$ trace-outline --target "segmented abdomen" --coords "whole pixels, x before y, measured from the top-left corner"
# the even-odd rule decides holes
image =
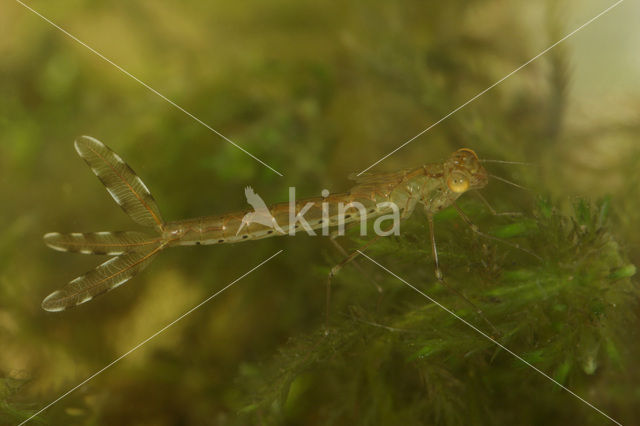
[[[269,215],[249,210],[217,216],[204,217],[167,223],[163,236],[172,241],[168,245],[184,245],[232,243],[290,234],[292,226],[294,234],[309,232],[302,221],[291,220],[289,203],[280,203],[269,207]],[[380,208],[377,204],[389,200],[388,194],[371,192],[367,194],[350,192],[343,194],[332,194],[325,198],[319,197],[301,200],[295,203],[295,211],[296,215],[304,211],[303,217],[308,225],[308,229],[317,234],[326,234],[323,229],[335,228],[340,223],[339,219],[342,215],[344,226],[360,221],[363,213],[368,220],[390,212],[391,208]],[[256,219],[266,221],[267,224],[256,222]],[[404,208],[403,204],[399,206],[400,212]],[[360,210],[354,206],[359,204]]]

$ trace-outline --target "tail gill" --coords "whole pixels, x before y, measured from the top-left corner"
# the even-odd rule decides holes
[[[121,255],[133,251],[143,250],[156,244],[162,239],[158,236],[154,236],[140,232],[124,231],[119,231],[115,232],[73,233],[64,234],[58,233],[48,233],[44,235],[44,241],[46,245],[55,250],[66,252],[73,252],[85,254],[104,255]]]
[[[43,300],[42,305],[43,310],[55,312],[87,302],[95,297],[123,284],[147,266],[156,254],[166,246],[166,242],[158,235],[164,228],[165,223],[162,219],[156,202],[146,186],[130,167],[114,152],[95,138],[83,136],[74,141],[76,150],[104,185],[109,193],[127,214],[138,224],[154,228],[158,234],[154,235],[130,231],[82,233],[49,233],[43,236],[45,243],[54,250],[90,254],[114,255],[115,256],[92,270],[68,283],[65,287],[52,293]]]

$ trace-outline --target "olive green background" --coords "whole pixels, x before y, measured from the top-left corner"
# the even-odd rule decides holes
[[[272,424],[606,424],[610,421],[447,314],[372,263],[360,260],[365,276],[349,264],[335,280],[328,330],[324,325],[326,276],[341,257],[326,239],[298,236],[214,247],[190,247],[164,251],[144,272],[122,287],[80,307],[59,314],[41,310],[42,298],[105,259],[51,251],[41,242],[44,232],[81,232],[138,229],[117,206],[73,149],[73,140],[82,133],[98,138],[120,154],[144,180],[168,220],[246,209],[243,187],[250,185],[269,203],[287,200],[288,186],[295,186],[299,197],[318,196],[323,188],[338,192],[349,189],[348,174],[364,169],[612,4],[603,1],[571,2],[464,1],[228,2],[171,1],[103,2],[77,0],[57,2],[34,1],[27,4],[285,175],[278,176],[14,1],[0,7],[0,424],[17,424],[281,248],[283,253],[41,414],[33,423],[93,425]],[[475,197],[465,194],[460,205],[483,230],[533,250],[542,261],[501,243],[476,237],[452,210],[443,212],[436,221],[442,266],[451,284],[477,303],[496,326],[504,344],[623,424],[635,424],[640,417],[638,281],[634,266],[640,263],[639,207],[640,109],[638,5],[628,0],[375,167],[373,171],[391,171],[445,159],[455,149],[468,146],[487,159],[530,162],[530,166],[487,164],[491,172],[529,188],[527,192],[494,180],[481,192],[500,211],[521,211],[522,218],[492,217]],[[435,282],[424,215],[417,211],[402,229],[402,236],[377,243],[368,253],[397,274],[485,330],[485,323],[458,297]],[[340,241],[352,250],[366,240],[354,235]],[[379,296],[370,280],[384,287]]]

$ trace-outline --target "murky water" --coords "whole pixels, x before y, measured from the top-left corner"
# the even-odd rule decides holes
[[[19,3],[4,4],[0,16],[0,224],[0,424],[19,424],[25,420],[47,424],[551,424],[601,424],[609,417],[626,425],[637,419],[637,374],[638,281],[634,267],[640,263],[638,180],[639,32],[632,22],[639,6],[623,2],[471,103],[467,102],[612,4],[521,5],[507,2],[399,2],[303,3],[280,0],[231,4],[156,2],[113,4],[28,2],[35,10],[91,48],[93,52]],[[40,305],[46,296],[109,258],[47,249],[42,236],[49,232],[145,231],[127,217],[76,152],[73,141],[81,135],[95,136],[120,155],[146,183],[166,221],[247,209],[243,188],[251,186],[269,203],[286,201],[291,185],[300,197],[317,197],[324,188],[341,193],[353,185],[346,177],[379,161],[371,172],[394,171],[444,160],[456,149],[468,146],[485,159],[529,162],[529,166],[487,163],[490,172],[527,188],[522,190],[491,178],[482,194],[497,211],[522,213],[518,216],[493,216],[480,199],[465,193],[458,205],[481,230],[508,243],[476,235],[451,208],[434,217],[439,259],[447,283],[480,308],[497,330],[491,330],[463,298],[435,280],[427,220],[421,211],[402,224],[401,236],[384,238],[367,248],[366,257],[345,266],[333,281],[328,324],[325,320],[327,274],[345,257],[326,238],[284,237],[213,247],[184,247],[163,251],[146,270],[107,294],[64,312],[45,312]],[[354,234],[337,240],[350,253],[368,241]],[[425,294],[461,317],[467,325],[425,298]],[[391,155],[384,157],[435,123],[439,123]],[[492,338],[521,358],[499,348]]]

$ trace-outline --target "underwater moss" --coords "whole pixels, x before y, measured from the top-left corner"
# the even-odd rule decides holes
[[[375,310],[363,302],[353,307],[347,317],[334,318],[328,331],[292,339],[271,362],[240,378],[248,403],[241,412],[250,419],[295,425],[300,419],[315,419],[312,424],[387,424],[402,419],[411,424],[534,424],[546,415],[558,412],[558,400],[562,400],[562,410],[576,425],[602,422],[597,413],[479,334],[385,273],[375,275],[386,288],[380,306]],[[540,200],[534,217],[514,220],[509,229],[525,227],[528,234],[512,236],[540,256],[543,261],[491,240],[493,257],[451,256],[451,251],[473,252],[486,243],[467,231],[464,238],[456,237],[455,248],[450,246],[440,253],[449,281],[477,303],[499,331],[498,341],[606,412],[615,413],[622,407],[631,408],[634,403],[633,393],[612,403],[609,387],[634,362],[627,342],[638,334],[628,326],[637,323],[639,289],[630,279],[634,272],[606,222],[608,200],[592,204],[582,199],[575,202],[572,215],[561,214],[548,200]],[[429,238],[425,230],[418,227],[416,238],[388,237],[370,249],[370,255],[481,329],[492,332],[456,294],[436,288],[435,280],[416,270],[428,269],[429,264],[419,248]],[[460,220],[454,218],[448,220],[450,226]],[[408,270],[405,265],[420,265]]]
[[[358,260],[366,275],[348,264],[335,279],[328,334],[324,330],[325,283],[330,266],[342,260],[328,241],[300,236],[218,247],[198,247],[168,252],[135,280],[94,303],[54,316],[39,309],[44,296],[95,264],[95,259],[60,255],[45,248],[41,236],[48,231],[129,230],[130,223],[74,153],[72,141],[83,133],[102,139],[127,160],[148,185],[168,220],[244,209],[243,187],[250,185],[270,202],[286,201],[288,186],[296,186],[300,196],[318,196],[323,188],[339,192],[351,187],[347,179],[486,89],[600,11],[600,6],[577,2],[517,2],[501,0],[302,2],[287,0],[236,2],[84,2],[37,2],[32,7],[285,175],[282,179],[16,3],[3,9],[0,48],[0,195],[0,378],[25,377],[18,387],[0,388],[0,423],[17,424],[99,370],[162,326],[281,248],[284,254],[33,419],[45,424],[214,424],[218,425],[277,424],[602,424],[604,418],[367,260]],[[492,217],[471,195],[462,197],[459,205],[485,233],[524,247],[543,259],[473,233],[451,208],[436,217],[436,234],[442,267],[449,284],[477,305],[498,330],[493,332],[469,304],[434,280],[427,222],[418,210],[403,226],[402,237],[382,239],[365,253],[622,422],[630,425],[637,420],[640,376],[633,363],[639,356],[636,266],[640,264],[640,203],[635,195],[640,175],[637,75],[631,63],[616,68],[603,54],[632,58],[631,1],[625,3],[517,72],[375,167],[377,171],[393,171],[439,161],[460,147],[470,147],[483,159],[524,162],[531,166],[487,162],[490,172],[530,189],[529,193],[493,180],[482,193],[498,211],[520,211],[521,217]],[[342,242],[352,250],[366,241],[352,234]],[[567,208],[567,198],[580,194],[586,198]],[[607,193],[610,201],[591,203]],[[531,194],[550,194],[536,201]]]

